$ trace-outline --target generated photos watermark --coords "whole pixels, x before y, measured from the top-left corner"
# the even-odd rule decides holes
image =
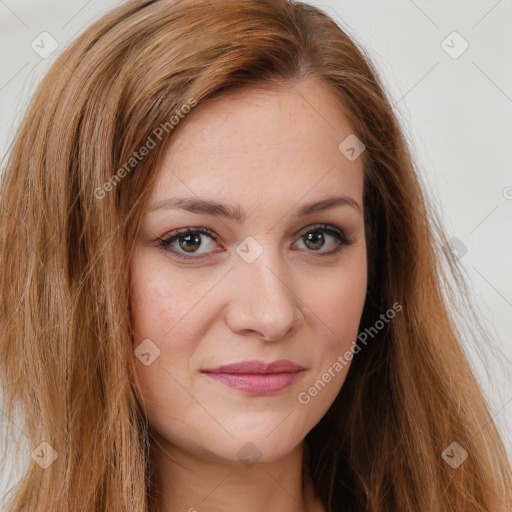
[[[147,138],[144,144],[137,149],[116,172],[113,176],[108,179],[102,186],[94,189],[94,195],[96,199],[103,199],[108,191],[109,192],[129,173],[155,148],[162,139],[165,133],[170,133],[179,123],[197,104],[196,99],[190,99],[171,117],[169,121],[162,123],[156,128],[152,132]]]
[[[345,351],[344,355],[339,355],[336,360],[322,375],[316,382],[305,391],[298,393],[298,400],[301,404],[305,405],[309,404],[312,398],[318,395],[337,374],[342,371],[344,367],[348,366],[354,355],[358,353],[362,348],[357,343],[361,343],[366,346],[369,335],[372,338],[388,324],[396,315],[396,313],[402,311],[402,304],[395,302],[391,308],[387,310],[385,314],[380,314],[380,319],[376,321],[374,325],[363,330],[352,343],[352,349]]]

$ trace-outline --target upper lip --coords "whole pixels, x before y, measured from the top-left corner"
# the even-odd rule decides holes
[[[224,365],[214,368],[207,368],[202,370],[202,372],[211,373],[228,373],[233,374],[237,373],[242,374],[265,374],[288,373],[294,373],[305,369],[299,364],[289,360],[282,359],[269,363],[257,360],[245,361]]]

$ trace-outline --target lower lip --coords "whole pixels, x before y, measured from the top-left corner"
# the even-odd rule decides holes
[[[248,394],[261,396],[274,394],[290,386],[302,375],[303,370],[291,373],[260,374],[220,373],[205,373],[211,378],[227,386],[241,390]]]

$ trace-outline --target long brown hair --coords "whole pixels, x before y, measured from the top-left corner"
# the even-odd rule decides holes
[[[337,94],[358,138],[364,143],[364,200],[369,262],[369,286],[360,329],[371,326],[392,304],[399,303],[403,310],[355,356],[342,389],[328,412],[306,437],[310,474],[327,511],[422,512],[511,510],[512,478],[506,451],[461,345],[461,336],[448,309],[442,285],[450,279],[464,287],[454,259],[447,262],[440,245],[446,243],[420,183],[414,161],[389,100],[367,55],[331,18],[318,9],[299,2],[280,0],[252,0],[164,1],[132,0],[113,10],[91,26],[60,55],[36,91],[4,166],[0,194],[0,370],[4,399],[4,454],[19,428],[28,444],[16,443],[15,462],[29,461],[20,481],[13,487],[5,511],[150,511],[154,496],[149,429],[137,383],[130,319],[130,281],[127,273],[146,202],[169,139],[200,108],[221,94],[267,82],[290,86],[306,78],[321,78]],[[469,455],[459,467],[453,469],[441,455],[454,442]]]

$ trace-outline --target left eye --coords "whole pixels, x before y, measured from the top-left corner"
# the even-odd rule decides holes
[[[187,254],[205,254],[210,255],[211,252],[221,252],[222,249],[212,249],[216,245],[212,242],[217,240],[217,235],[207,228],[185,228],[171,233],[165,238],[157,238],[160,242],[160,246],[178,258],[191,259],[198,259],[202,256],[191,256]],[[342,231],[333,226],[325,225],[311,227],[300,236],[300,241],[304,243],[312,252],[319,252],[319,255],[331,255],[340,251],[343,247],[352,244]],[[326,235],[334,240],[331,243],[332,248],[328,250],[320,251],[324,246],[326,242]],[[201,236],[205,236],[211,240],[206,246],[202,242]],[[205,246],[206,252],[197,253],[198,249]],[[175,242],[178,242],[178,247],[175,246]]]

